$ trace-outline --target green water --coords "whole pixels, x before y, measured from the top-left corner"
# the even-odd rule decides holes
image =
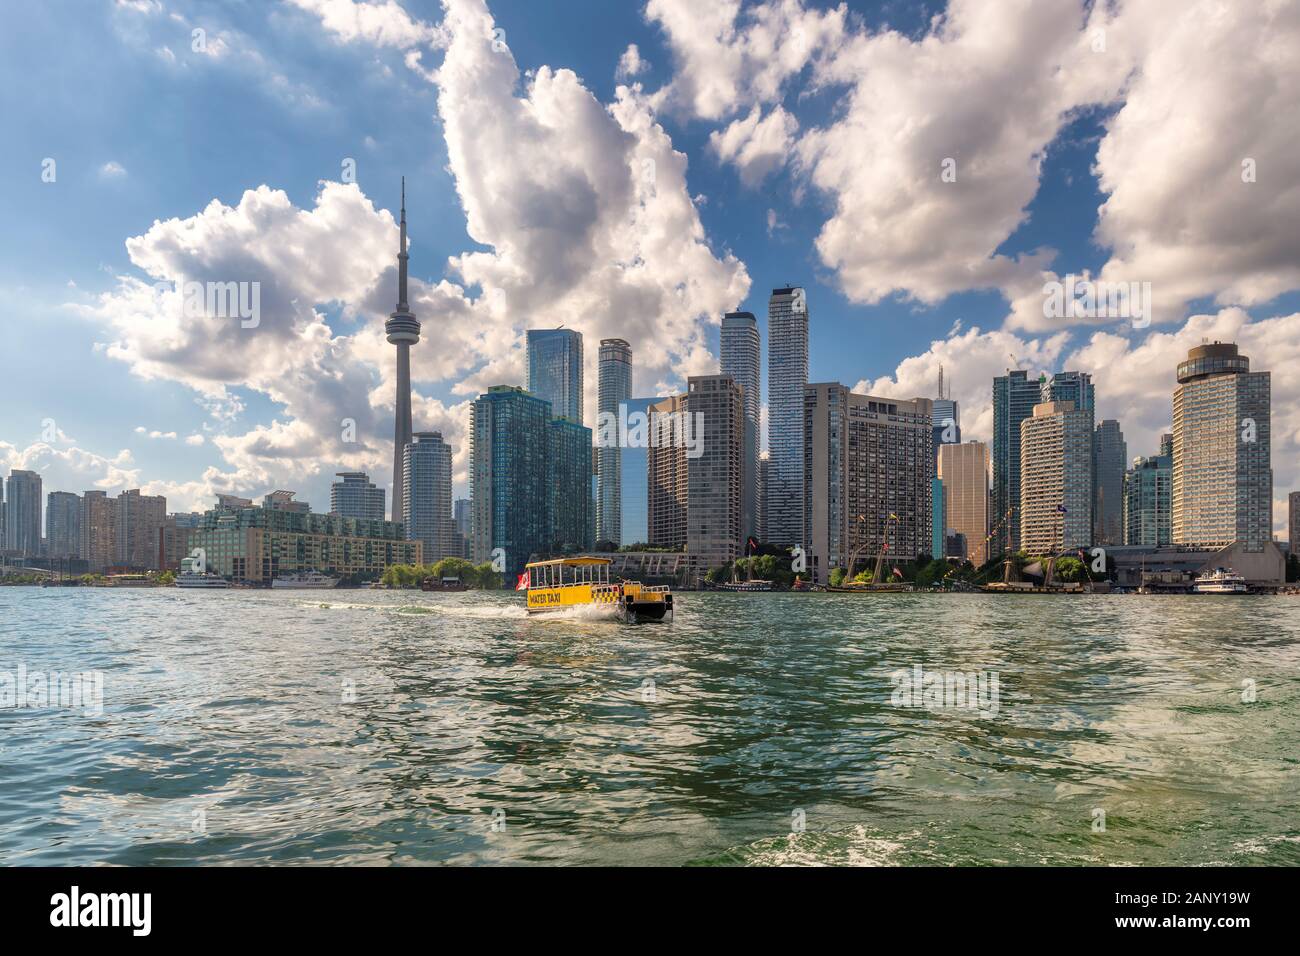
[[[102,671],[103,714],[48,708],[0,709],[0,862],[11,864],[320,863],[715,864],[1300,864],[1300,599],[1109,596],[679,594],[674,623],[630,626],[579,617],[528,619],[515,594],[0,588],[0,671]],[[932,671],[997,674],[996,711],[896,706],[894,674],[919,666]]]

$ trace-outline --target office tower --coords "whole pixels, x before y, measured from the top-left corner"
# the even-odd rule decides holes
[[[630,400],[632,384],[632,349],[624,339],[611,338],[600,341],[598,372],[598,438],[601,443],[598,449],[595,536],[597,540],[612,542],[616,547],[624,543],[622,521],[623,436],[616,429],[611,433],[607,421],[612,417],[616,422],[620,415],[620,408]],[[613,445],[607,442],[610,438],[614,439]]]
[[[906,562],[932,549],[932,400],[924,398],[906,400],[854,394],[838,382],[807,385],[805,422],[807,474],[805,509],[807,520],[806,538],[811,580],[827,582],[832,568],[847,567],[854,551],[860,552],[856,570],[867,568],[884,545],[887,558]]]
[[[142,495],[139,489],[122,491],[114,501],[116,510],[115,527],[115,561],[117,565],[135,570],[156,570],[160,534],[166,519],[166,497]]]
[[[946,528],[957,532],[964,541],[964,552],[961,556],[979,568],[990,558],[988,536],[990,528],[989,493],[990,456],[988,446],[982,442],[972,441],[961,444],[946,444],[941,447],[938,461],[939,477],[942,481],[943,506]]]
[[[727,375],[689,376],[686,409],[693,421],[699,445],[687,452],[687,551],[698,574],[731,563],[743,554],[744,536],[742,523],[743,471],[745,416],[743,389]]]
[[[1119,423],[1108,418],[1096,425],[1093,440],[1094,521],[1093,544],[1103,546],[1120,545],[1124,540],[1123,520],[1124,498],[1124,482],[1128,459],[1127,446]]]
[[[770,456],[767,451],[763,451],[758,458],[756,496],[756,538],[761,542],[766,542],[768,538],[767,511],[767,493],[770,465]]]
[[[731,377],[742,389],[745,418],[742,464],[744,471],[742,482],[742,528],[746,538],[757,534],[758,491],[758,465],[761,393],[760,389],[761,347],[756,319],[751,312],[733,312],[724,314],[720,336],[720,372]]]
[[[1300,557],[1300,491],[1293,491],[1288,496],[1288,535],[1289,553]]]
[[[621,455],[622,525],[622,545],[649,542],[648,501],[648,470],[649,418],[652,406],[662,402],[664,398],[630,398],[626,404],[629,436]]]
[[[41,543],[42,478],[38,473],[26,470],[13,469],[10,474],[5,495],[6,533],[5,548],[21,556],[34,557],[40,555]]]
[[[87,490],[82,497],[82,508],[80,525],[81,541],[78,556],[87,561],[91,572],[102,572],[116,561],[116,529],[117,509],[115,504],[103,490]]]
[[[1072,401],[1048,401],[1034,406],[1032,416],[1021,422],[1021,481],[1020,485],[1021,547],[1031,555],[1045,555],[1090,546],[1092,531],[1092,413],[1085,409],[1076,409]]]
[[[7,546],[6,526],[7,510],[5,505],[4,480],[0,476],[0,556],[6,550]]]
[[[939,373],[938,396],[933,402],[934,409],[932,422],[933,432],[933,442],[936,468],[938,459],[939,445],[947,443],[961,443],[959,407],[957,400],[951,398],[950,394],[945,395],[943,369],[940,364]],[[935,551],[934,556],[942,556],[942,551]]]
[[[51,558],[77,557],[80,547],[80,524],[81,500],[79,496],[73,493],[61,492],[49,492],[47,497],[46,519],[47,553]]]
[[[1074,403],[1076,411],[1085,411],[1095,416],[1095,388],[1091,380],[1091,374],[1074,371],[1063,371],[1039,378],[1039,403],[1068,401]]]
[[[548,551],[573,553],[592,549],[595,526],[592,515],[593,501],[588,491],[592,482],[593,438],[591,429],[564,418],[555,418],[547,424],[546,484],[548,497],[546,503],[546,533],[545,546]]]
[[[425,563],[432,564],[446,557],[460,557],[462,550],[456,538],[452,518],[452,451],[438,431],[413,433],[413,441],[406,446],[404,458],[403,521],[407,540],[420,540]]]
[[[546,330],[527,330],[528,369],[527,390],[539,399],[550,403],[552,417],[564,418],[579,424],[583,423],[583,341],[581,333],[570,329],[559,328]]]
[[[472,512],[470,498],[456,498],[453,504],[453,522],[459,540],[460,550],[460,556],[467,559],[471,556],[470,545],[472,530]]]
[[[262,507],[272,511],[281,511],[305,514],[312,512],[308,502],[295,500],[295,492],[288,490],[276,490],[264,496]]]
[[[392,489],[392,519],[399,522],[404,512],[403,489],[405,485],[403,467],[405,446],[412,441],[411,393],[410,376],[410,347],[420,341],[421,324],[410,310],[408,300],[408,272],[407,229],[405,210],[403,176],[400,225],[399,231],[398,278],[398,300],[397,307],[385,324],[387,341],[396,346],[396,366],[397,370]]]
[[[651,406],[650,442],[647,449],[648,511],[648,543],[658,547],[684,549],[687,542],[688,472],[685,443],[673,441],[672,429],[673,423],[685,421],[688,395],[679,395],[667,398]]]
[[[473,403],[471,434],[471,483],[473,559],[476,563],[493,561],[508,575],[518,576],[532,556],[547,549],[548,519],[547,455],[550,438],[551,404],[515,386],[492,386]],[[586,486],[571,492],[586,498]]]
[[[993,438],[993,490],[994,512],[990,519],[998,532],[990,543],[994,553],[999,554],[1017,550],[1021,547],[1020,536],[1021,423],[1033,415],[1033,407],[1040,402],[1040,382],[1028,380],[1026,370],[1008,370],[1007,375],[993,378],[994,433]]]
[[[933,557],[942,557],[945,553],[945,535],[946,531],[945,516],[944,488],[942,479],[937,476],[930,480],[931,490],[931,509],[932,513],[931,530],[931,540],[929,554]]]
[[[1247,550],[1261,550],[1272,538],[1271,383],[1270,372],[1251,372],[1248,357],[1239,354],[1236,344],[1216,343],[1194,347],[1177,369],[1178,384],[1173,397],[1173,427],[1172,538],[1176,545],[1211,548],[1242,542]]]
[[[804,389],[808,382],[809,316],[804,289],[796,287],[773,289],[769,302],[768,345],[769,446],[770,458],[767,491],[767,537],[779,546],[805,545],[804,486],[805,482]]]
[[[331,484],[330,495],[330,513],[343,517],[383,520],[385,516],[385,490],[371,482],[367,472],[344,472],[335,474],[341,480]]]
[[[1172,435],[1162,436],[1160,455],[1137,458],[1125,476],[1124,491],[1124,544],[1151,547],[1168,546],[1172,540]]]

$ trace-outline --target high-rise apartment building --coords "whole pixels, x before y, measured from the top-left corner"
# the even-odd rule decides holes
[[[5,496],[5,548],[21,556],[34,557],[40,555],[42,539],[41,529],[42,493],[42,477],[35,471],[12,469],[9,476]]]
[[[1068,401],[1073,403],[1076,411],[1085,411],[1095,417],[1095,388],[1092,382],[1090,373],[1071,371],[1061,371],[1049,376],[1042,376],[1039,381],[1039,403]]]
[[[742,389],[745,420],[742,456],[742,526],[745,537],[756,535],[758,507],[758,461],[760,438],[760,416],[761,394],[760,388],[761,348],[757,322],[751,312],[732,312],[724,314],[720,335],[720,369],[722,374],[731,377]]]
[[[471,500],[467,498],[457,498],[453,504],[453,521],[458,538],[460,549],[460,556],[467,559],[471,558],[471,549],[470,544],[472,533],[472,511]]]
[[[816,383],[805,387],[805,504],[808,569],[813,581],[826,582],[834,567],[846,567],[854,551],[873,556],[883,547],[889,558],[907,562],[932,549],[933,400],[923,398],[906,400],[855,394],[839,383]]]
[[[735,561],[743,553],[745,537],[742,524],[743,468],[745,421],[743,389],[727,375],[689,376],[686,409],[701,431],[697,454],[687,453],[687,532],[686,549],[699,574]]]
[[[156,569],[160,536],[167,517],[165,496],[142,495],[138,488],[121,492],[114,502],[116,508],[115,529],[115,560],[117,565],[139,571]]]
[[[583,424],[583,340],[581,332],[570,329],[558,328],[545,330],[528,330],[526,335],[528,358],[527,390],[535,397],[550,403],[552,417],[564,418],[579,424]]]
[[[1135,458],[1132,469],[1126,472],[1124,490],[1124,544],[1151,547],[1168,546],[1172,540],[1172,435],[1163,435],[1161,441],[1161,449],[1159,455]]]
[[[1217,549],[1241,541],[1247,550],[1261,550],[1272,538],[1271,385],[1270,372],[1251,372],[1248,357],[1239,354],[1236,344],[1216,343],[1192,347],[1186,360],[1178,365],[1173,404],[1173,497],[1172,534],[1174,544]]]
[[[407,540],[420,540],[425,563],[432,564],[447,557],[461,557],[462,550],[452,522],[452,451],[438,431],[414,432],[412,442],[406,446],[404,457],[404,513],[402,517]]]
[[[98,574],[116,562],[116,536],[117,508],[115,502],[107,497],[106,492],[99,490],[88,490],[82,495],[80,528],[81,538],[79,557],[87,561],[91,571]]]
[[[1050,401],[1035,405],[1032,416],[1021,422],[1020,546],[1031,555],[1054,554],[1066,549],[1089,547],[1092,534],[1092,411],[1075,408],[1073,401]]]
[[[767,491],[770,467],[770,455],[766,450],[759,454],[757,473],[756,502],[756,537],[758,541],[765,542],[769,540],[767,518]]]
[[[1119,423],[1111,418],[1096,424],[1093,439],[1094,522],[1093,544],[1101,546],[1121,545],[1124,540],[1124,484],[1128,461],[1127,446]]]
[[[940,447],[938,462],[939,477],[942,483],[943,505],[946,527],[960,534],[964,539],[966,552],[963,556],[978,568],[990,558],[988,538],[990,528],[989,493],[990,456],[988,446],[982,442],[972,441],[961,444],[945,444]]]
[[[770,457],[767,490],[767,536],[771,542],[781,546],[805,545],[805,482],[804,389],[808,382],[809,354],[809,312],[804,288],[796,287],[773,289],[769,302],[768,331],[768,395],[769,415],[768,442]]]
[[[622,484],[624,459],[623,437],[616,428],[613,433],[603,421],[597,421],[598,450],[595,536],[597,540],[611,542],[617,546],[623,544]],[[598,412],[601,420],[619,419],[621,406],[626,406],[632,395],[632,349],[624,339],[612,338],[600,341],[598,372]],[[614,438],[613,445],[607,441]]]
[[[1293,491],[1288,496],[1288,542],[1290,554],[1300,556],[1300,491]]]
[[[51,557],[58,558],[75,557],[79,555],[81,535],[80,531],[81,509],[81,499],[77,494],[57,491],[47,495],[46,522],[47,553]]]
[[[592,549],[595,526],[592,513],[593,502],[590,494],[584,492],[592,483],[592,430],[568,419],[559,418],[549,421],[546,467],[546,482],[549,498],[546,514],[546,549],[552,553],[571,553]]]
[[[295,492],[290,490],[276,490],[264,496],[262,507],[274,511],[283,511],[304,514],[312,513],[309,502],[295,500]],[[393,520],[401,521],[400,517]]]
[[[648,466],[649,419],[652,407],[665,399],[659,397],[629,399],[626,403],[630,439],[622,450],[620,476],[622,496],[621,508],[622,536],[621,545],[649,542],[648,495]]]
[[[1020,509],[1021,491],[1021,423],[1033,415],[1034,406],[1040,402],[1041,383],[1029,379],[1025,370],[1008,370],[1006,375],[993,378],[994,431],[993,436],[993,500],[994,512],[991,519],[998,532],[990,543],[994,553],[999,554],[1019,550],[1021,519]]]
[[[647,499],[648,543],[663,548],[685,548],[687,542],[688,462],[685,443],[673,441],[671,430],[661,427],[663,422],[682,421],[688,406],[688,395],[670,396],[651,406],[650,442],[647,451],[647,470],[648,492]]]
[[[341,480],[331,484],[330,497],[330,513],[343,517],[383,520],[385,516],[385,489],[376,486],[365,472],[343,472],[336,475]]]

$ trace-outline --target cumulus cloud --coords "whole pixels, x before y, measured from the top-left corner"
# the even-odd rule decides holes
[[[152,439],[168,439],[173,440],[177,438],[177,433],[173,431],[164,432],[159,430],[152,430],[142,426],[135,426],[135,433],[143,435]]]
[[[127,171],[121,164],[115,161],[108,161],[101,166],[99,170],[101,178],[109,179],[120,178],[126,175]]]
[[[642,58],[637,43],[629,44],[621,56],[616,69],[616,79],[623,80],[634,78],[643,73],[649,68],[649,64]]]
[[[796,118],[779,105],[763,116],[761,106],[755,106],[746,117],[734,121],[724,130],[710,133],[709,146],[721,161],[733,163],[737,168],[743,182],[749,186],[756,186],[766,177],[784,166],[793,149],[799,124]]]
[[[378,2],[363,2],[359,0],[288,0],[294,5],[319,17],[323,26],[344,42],[360,40],[381,47],[390,47],[406,50],[422,44],[441,45],[445,39],[439,28],[411,17],[401,5],[393,0]]]

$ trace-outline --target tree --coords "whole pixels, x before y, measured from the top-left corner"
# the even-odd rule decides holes
[[[846,572],[844,568],[837,567],[831,570],[829,581],[830,586],[835,587],[842,586]]]
[[[1055,576],[1059,581],[1067,583],[1079,582],[1085,578],[1085,566],[1078,558],[1066,556],[1058,559],[1055,566]]]

